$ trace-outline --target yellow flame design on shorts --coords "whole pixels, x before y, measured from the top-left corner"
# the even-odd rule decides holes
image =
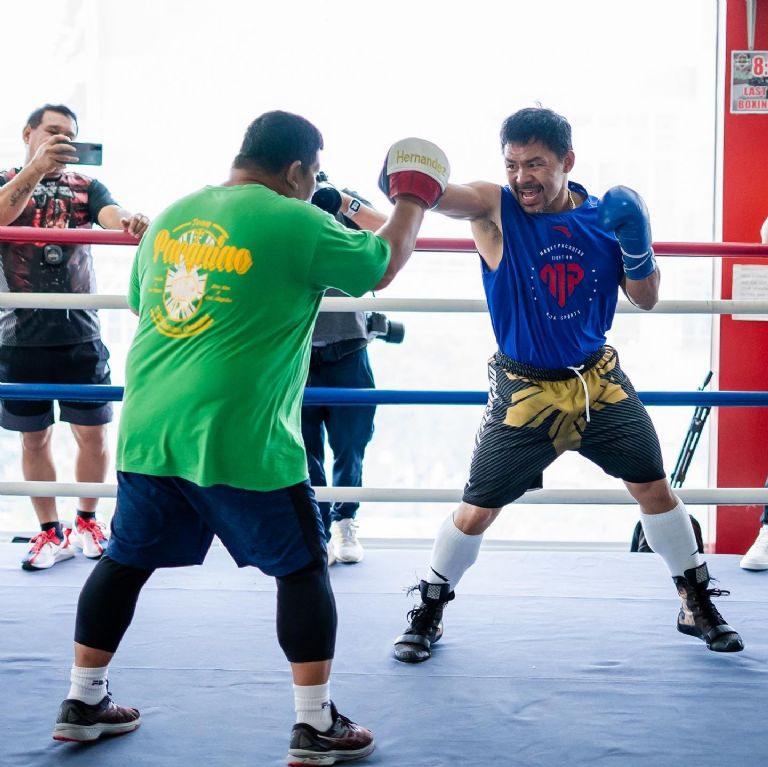
[[[512,394],[504,423],[516,428],[538,428],[554,413],[558,413],[547,432],[558,455],[568,450],[576,450],[580,447],[582,434],[586,426],[586,400],[583,386],[578,377],[561,381],[535,381],[506,372],[507,379],[526,383],[524,388]],[[612,350],[606,350],[606,354],[597,365],[583,375],[589,394],[589,406],[591,411],[600,411],[609,405],[627,399],[628,395],[610,375],[616,365],[616,356]]]

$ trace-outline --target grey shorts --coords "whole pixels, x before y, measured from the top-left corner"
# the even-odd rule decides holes
[[[0,346],[0,381],[4,383],[79,384],[110,384],[109,352],[100,339],[62,346],[30,347]],[[24,432],[43,431],[55,422],[53,400],[1,400],[0,405],[0,426],[9,430]],[[111,402],[93,402],[59,401],[60,420],[79,425],[104,425],[112,420],[113,409]]]

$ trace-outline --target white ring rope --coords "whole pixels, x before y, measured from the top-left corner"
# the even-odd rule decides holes
[[[371,298],[356,298],[333,297],[322,299],[321,312],[348,312],[367,311],[402,312],[487,313],[487,305],[485,299]],[[128,309],[127,298],[121,295],[94,294],[0,293],[0,308],[79,309]],[[660,301],[650,313],[657,314],[706,314],[727,315],[731,314],[768,315],[768,301],[719,300],[686,300]],[[648,314],[627,301],[618,301],[617,314]]]
[[[488,312],[485,299],[438,299],[352,298],[334,297],[321,300],[321,311],[345,312],[364,311],[482,313]],[[317,501],[421,503],[459,503],[462,492],[456,489],[416,489],[315,487]],[[81,309],[128,309],[126,296],[93,294],[1,293],[0,308]],[[626,490],[616,489],[572,490],[568,489],[530,490],[513,503],[545,505],[632,505],[636,503]],[[65,483],[31,481],[27,482],[0,482],[0,496],[116,498],[116,485],[97,483]],[[768,301],[701,300],[697,301],[660,301],[652,312],[661,314],[768,314]],[[688,505],[768,505],[768,488],[677,489],[677,495]],[[627,301],[619,301],[616,313],[645,313]]]
[[[458,489],[409,489],[338,487],[319,487],[314,489],[318,501],[329,502],[335,501],[371,503],[376,502],[414,503],[459,503],[463,492]],[[583,490],[561,489],[528,490],[515,504],[556,505],[633,505],[637,502],[624,489],[595,489]],[[117,486],[113,484],[91,483],[65,483],[34,481],[0,482],[0,496],[63,497],[116,498]],[[686,505],[768,505],[768,488],[717,488],[713,489],[674,489],[676,493]]]

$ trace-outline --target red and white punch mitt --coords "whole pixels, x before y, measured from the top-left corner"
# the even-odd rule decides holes
[[[389,150],[379,178],[379,187],[392,203],[399,195],[408,195],[420,199],[428,209],[434,207],[445,190],[448,182],[450,171],[449,162],[444,152],[436,145],[423,139],[411,137],[396,142]]]

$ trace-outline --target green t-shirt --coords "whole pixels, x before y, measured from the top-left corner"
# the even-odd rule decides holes
[[[308,475],[300,422],[303,388],[307,378],[311,334],[324,290],[331,286],[357,297],[374,287],[384,274],[391,254],[388,242],[371,233],[350,230],[313,205],[280,195],[260,185],[207,187],[175,203],[158,216],[142,239],[132,270],[129,305],[140,314],[138,328],[127,358],[125,395],[119,429],[116,464],[120,471],[184,478],[200,486],[219,484],[253,490],[273,490],[303,481]]]

